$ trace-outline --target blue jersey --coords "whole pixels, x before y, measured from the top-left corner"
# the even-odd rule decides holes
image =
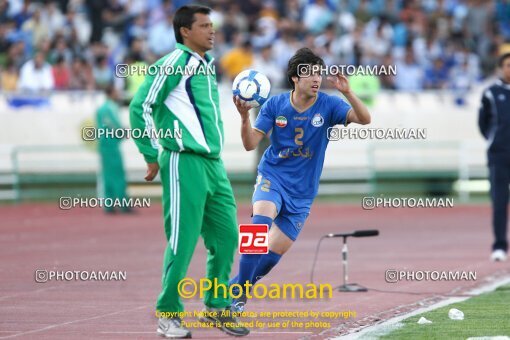
[[[322,172],[326,149],[328,144],[328,128],[338,124],[346,124],[347,113],[352,108],[347,102],[338,97],[319,92],[316,101],[305,112],[300,112],[295,109],[291,101],[291,96],[290,92],[271,97],[262,107],[255,123],[254,128],[266,134],[273,130],[270,137],[271,144],[264,153],[258,167],[258,171],[265,177],[278,182],[287,192],[291,197],[308,198],[314,198],[317,194],[320,176]]]

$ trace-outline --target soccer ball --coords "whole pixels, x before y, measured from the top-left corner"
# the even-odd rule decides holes
[[[234,96],[239,96],[240,99],[248,103],[252,107],[257,107],[263,104],[268,99],[271,85],[268,78],[263,74],[254,70],[245,70],[238,74],[234,80],[232,88]]]

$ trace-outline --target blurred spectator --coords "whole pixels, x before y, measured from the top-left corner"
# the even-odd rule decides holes
[[[156,2],[155,0],[130,0],[127,5],[126,10],[127,8],[127,14],[131,17],[136,17],[149,11],[151,6],[154,6]]]
[[[138,39],[134,39],[130,47],[129,52],[131,55],[135,56],[135,59],[138,60],[142,61],[148,64],[151,64],[158,60],[159,58],[154,55],[146,46],[146,41],[144,40]]]
[[[240,9],[245,16],[247,17],[249,23],[250,22],[255,22],[259,16],[261,8],[262,8],[261,1],[257,0],[242,0],[244,1],[239,1]]]
[[[29,19],[22,24],[22,30],[28,34],[31,38],[33,45],[38,46],[43,39],[49,38],[49,31],[47,23],[43,22],[41,18],[41,12],[40,8],[37,8]]]
[[[241,11],[239,3],[233,2],[227,10],[223,24],[221,28],[225,36],[225,40],[227,43],[232,45],[234,40],[235,35],[241,32],[248,32],[248,19]]]
[[[0,25],[8,21],[9,19],[8,11],[9,9],[9,4],[8,0],[0,0]]]
[[[473,84],[492,74],[499,49],[510,45],[510,2],[506,0],[485,1],[481,0],[331,0],[203,0],[213,8],[212,20],[216,31],[215,47],[211,52],[218,64],[218,80],[227,80],[254,63],[267,63],[268,45],[272,45],[271,68],[276,67],[275,75],[284,74],[289,59],[300,47],[307,46],[319,53],[328,64],[387,65],[399,60],[398,77],[383,75],[378,78],[383,89],[440,88],[457,91],[459,82]],[[175,45],[172,19],[177,7],[191,3],[191,0],[54,0],[42,1],[20,0],[0,0],[0,66],[14,67],[20,75],[21,68],[36,50],[46,55],[50,64],[55,64],[63,56],[64,61],[55,68],[70,67],[69,87],[75,89],[103,88],[115,69],[115,65],[128,58],[137,63],[150,64],[173,49]],[[138,86],[140,79],[124,80],[116,78],[115,83],[129,92]],[[242,47],[242,42],[251,42],[251,48]],[[74,76],[73,66],[80,72]]]
[[[14,9],[11,13],[12,17],[16,23],[16,29],[20,29],[24,23],[24,22],[30,18],[32,14],[29,8],[30,4],[30,0],[24,0],[22,5],[20,6],[19,11],[17,7],[15,12]],[[14,2],[9,2],[9,4],[16,3],[16,1],[12,1]]]
[[[106,1],[106,5],[101,14],[103,18],[104,24],[107,27],[111,27],[117,32],[122,32],[127,20],[129,18],[124,5],[120,0],[110,0]]]
[[[7,33],[8,35],[8,26],[4,24],[0,24],[0,58],[4,59],[6,57],[6,53],[11,44],[11,43],[8,38]]]
[[[276,62],[283,72],[286,70],[289,60],[301,46],[301,43],[297,40],[296,32],[289,28],[282,28],[282,33],[280,38],[276,40],[273,46],[273,52],[276,59]]]
[[[176,43],[174,31],[173,26],[173,15],[167,15],[166,19],[158,23],[151,28],[148,35],[148,46],[151,51],[155,54],[160,57],[165,55],[174,49]]]
[[[173,9],[172,0],[161,0],[160,2],[156,0],[156,6],[153,7],[149,12],[149,23],[150,23],[154,26],[158,24],[162,21],[163,21],[167,20],[168,16],[172,14],[174,12]]]
[[[94,81],[92,73],[90,66],[86,60],[81,58],[75,58],[72,63],[71,68],[71,75],[69,85],[69,90],[93,90],[95,86],[94,85]]]
[[[476,82],[476,79],[473,73],[474,72],[470,72],[470,67],[469,62],[466,58],[463,63],[455,67],[452,71],[450,75],[450,87],[454,92],[456,99],[456,103],[459,105],[464,105],[467,94],[472,88]]]
[[[25,43],[22,41],[18,41],[11,44],[9,48],[7,54],[6,59],[13,62],[16,66],[18,70],[20,69],[23,64],[27,61],[27,58],[25,58]]]
[[[11,61],[9,61],[6,65],[4,69],[1,71],[0,76],[1,81],[0,85],[0,89],[3,91],[15,91],[17,88],[18,76],[18,72],[15,64]]]
[[[113,83],[113,73],[108,63],[107,57],[103,55],[99,55],[96,59],[95,64],[93,68],[93,75],[96,84],[96,88],[101,90],[105,90],[109,84]]]
[[[66,62],[65,58],[61,55],[59,55],[56,60],[54,65],[52,67],[52,72],[54,80],[55,88],[57,90],[65,90],[69,89],[70,81],[71,73],[70,75],[70,70]]]
[[[273,43],[276,38],[278,33],[277,28],[277,22],[275,18],[271,17],[263,17],[257,21],[256,25],[256,29],[251,40],[254,49],[258,51],[260,49],[265,46]]]
[[[354,64],[356,65],[360,63],[361,55],[361,47],[360,47],[362,39],[362,26],[353,27],[353,32],[346,34],[341,35],[333,44],[333,49],[338,56],[341,63],[346,64]]]
[[[72,63],[73,55],[72,51],[68,48],[68,46],[66,40],[62,37],[57,37],[49,53],[49,58],[48,58],[50,63],[56,63],[59,58],[61,57],[68,64]]]
[[[379,77],[380,79],[381,88],[390,90],[394,90],[396,89],[395,82],[395,75],[391,74],[387,73],[389,74],[384,74]],[[391,54],[387,54],[384,58],[382,64],[384,66],[385,66],[387,70],[389,65],[390,66],[395,65],[392,57]],[[397,68],[397,73],[399,72]]]
[[[324,60],[327,65],[329,64],[338,63],[340,59],[336,56],[338,53],[338,49],[336,46],[336,35],[335,26],[331,23],[320,36],[315,37],[311,35],[310,36],[313,40],[312,45],[320,49],[317,52]],[[323,55],[327,53],[329,55]]]
[[[220,62],[226,76],[231,80],[232,80],[242,71],[251,67],[253,63],[254,56],[251,43],[249,40],[243,42],[237,47],[233,49],[223,56]]]
[[[497,21],[499,25],[499,29],[506,40],[510,40],[510,3],[506,0],[496,0],[495,12]]]
[[[18,85],[18,89],[24,91],[35,92],[48,91],[54,89],[54,81],[51,66],[45,60],[44,56],[41,52],[37,52],[32,60],[27,61],[21,68]]]
[[[209,52],[215,59],[217,63],[231,48],[226,42],[225,40],[225,36],[222,31],[217,31],[215,35],[215,38],[214,49]],[[216,70],[218,74],[218,72],[221,71],[221,67]]]
[[[278,88],[286,86],[283,83],[284,76],[284,72],[280,69],[274,60],[273,53],[271,44],[262,48],[260,54],[256,55],[254,59],[254,62],[251,68],[259,71],[266,75],[270,81],[272,87]]]
[[[51,1],[46,4],[46,5],[42,14],[42,21],[47,25],[50,37],[53,38],[58,31],[62,28],[64,24],[65,18],[55,2]]]
[[[280,13],[281,14],[286,16],[291,22],[298,23],[302,22],[303,15],[303,11],[301,7],[300,6],[299,0],[286,0],[285,3],[285,10]]]
[[[211,3],[211,8],[212,10],[210,16],[211,21],[215,30],[221,29],[224,23],[225,19],[225,14],[223,10],[222,5],[218,2],[214,2],[216,3]]]
[[[489,47],[487,52],[487,56],[481,60],[481,66],[480,64],[481,72],[485,76],[489,75],[490,76],[495,71],[493,66],[497,64],[497,62],[499,54],[499,50],[498,46],[494,43],[492,43]]]
[[[396,67],[397,66],[395,82],[396,89],[400,90],[409,91],[415,91],[423,89],[423,69],[416,63],[412,49],[408,48],[405,57],[404,62],[397,63]]]
[[[363,51],[366,55],[366,59],[371,60],[371,62],[364,61],[369,64],[376,64],[379,59],[380,61],[382,57],[390,52],[391,48],[391,43],[393,35],[393,31],[390,25],[383,20],[376,20],[376,21],[368,23],[365,31],[365,35],[363,39]]]
[[[127,44],[130,45],[132,41],[132,40],[137,39],[143,40],[147,39],[148,35],[148,33],[146,25],[146,18],[144,14],[141,14],[134,18],[132,25],[128,28],[127,32],[128,38]]]
[[[76,6],[69,6],[64,21],[63,27],[59,32],[69,41],[73,41],[73,48],[78,48],[77,44],[82,46],[88,44],[91,34],[91,24],[86,18],[85,13],[81,12],[82,11],[78,12]]]
[[[138,72],[130,75],[129,77],[125,78],[126,99],[130,100],[134,97],[135,93],[142,84],[145,78],[145,76],[142,72]],[[142,70],[148,66],[139,53],[133,53],[126,57],[124,61],[125,64],[130,65],[130,69],[135,69]]]
[[[425,32],[427,22],[426,18],[425,13],[420,7],[420,1],[416,0],[404,0],[403,3],[402,9],[400,12],[400,19],[408,25],[408,29],[412,32],[416,34],[421,35]]]
[[[480,67],[480,63],[479,58],[476,54],[472,53],[466,46],[462,47],[459,47],[453,56],[454,60],[452,66],[463,66],[466,62],[466,70],[471,78],[475,79],[475,80],[479,78]]]
[[[482,0],[472,0],[468,9],[466,21],[470,24],[465,26],[474,41],[474,44],[476,47],[481,40],[486,34],[488,30],[489,26],[490,12],[491,8],[491,4]]]
[[[357,20],[362,23],[365,24],[369,21],[372,16],[372,15],[369,10],[369,1],[365,0],[361,0],[360,2],[359,0],[359,7],[355,10],[354,14]]]
[[[263,1],[262,3],[262,7],[259,14],[260,15],[260,19],[269,18],[276,20],[279,19],[279,14],[277,10],[275,2],[271,0],[267,0],[269,1]]]
[[[433,66],[429,68],[425,71],[425,75],[424,86],[427,89],[444,89],[447,87],[449,78],[448,69],[445,65],[442,59],[439,58],[433,61]]]
[[[327,5],[325,0],[317,0],[312,3],[305,6],[303,17],[303,21],[305,28],[313,34],[317,34],[322,32],[327,26],[333,22],[333,15],[331,9]]]
[[[445,52],[443,47],[437,35],[437,29],[433,29],[427,33],[427,38],[420,40],[424,43],[417,46],[415,46],[417,51],[419,63],[423,65],[432,64],[433,61],[437,59],[443,59],[445,56]]]
[[[106,9],[106,2],[99,0],[85,0],[88,8],[88,19],[91,24],[91,28],[90,43],[98,42],[102,40],[104,25],[104,20],[103,13]]]

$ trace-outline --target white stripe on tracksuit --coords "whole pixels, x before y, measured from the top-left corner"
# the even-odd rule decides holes
[[[179,230],[180,218],[180,200],[179,177],[178,167],[179,165],[179,153],[171,151],[169,163],[169,175],[170,197],[170,204],[171,226],[171,234],[169,242],[175,256],[177,251],[178,243]]]
[[[149,92],[145,100],[142,105],[143,111],[143,117],[145,121],[146,125],[146,129],[150,134],[150,130],[154,129],[154,124],[153,119],[151,114],[152,110],[151,105],[155,102],[157,95],[161,89],[163,85],[167,75],[164,74],[167,66],[173,66],[182,54],[184,52],[181,50],[176,50],[171,53],[163,63],[149,90]],[[158,143],[156,139],[151,139],[151,144],[153,148],[157,149],[159,148]]]

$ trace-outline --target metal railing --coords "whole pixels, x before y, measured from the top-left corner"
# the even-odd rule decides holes
[[[433,176],[442,177],[446,173],[454,174],[454,180],[461,183],[467,183],[473,179],[485,179],[487,175],[484,162],[480,162],[480,155],[483,151],[479,143],[457,142],[408,141],[404,142],[376,141],[368,144],[367,153],[367,163],[365,169],[353,169],[325,168],[324,172],[328,174],[322,179],[330,186],[329,191],[326,187],[322,192],[326,194],[335,194],[334,186],[343,183],[342,191],[337,194],[348,194],[359,193],[360,188],[376,193],[378,182],[384,173],[393,173],[397,176],[415,176],[422,179]],[[11,152],[12,172],[1,184],[5,187],[10,178],[15,201],[20,201],[22,197],[22,176],[28,174],[45,174],[92,173],[97,174],[98,166],[93,163],[98,161],[97,154],[83,146],[77,145],[39,145],[35,146],[17,146]],[[470,200],[471,191],[468,185],[459,185],[457,191],[460,201],[465,202]],[[128,181],[134,182],[133,177],[130,173],[140,174],[141,169],[130,168],[127,172]],[[349,182],[356,182],[362,186],[357,187]]]

